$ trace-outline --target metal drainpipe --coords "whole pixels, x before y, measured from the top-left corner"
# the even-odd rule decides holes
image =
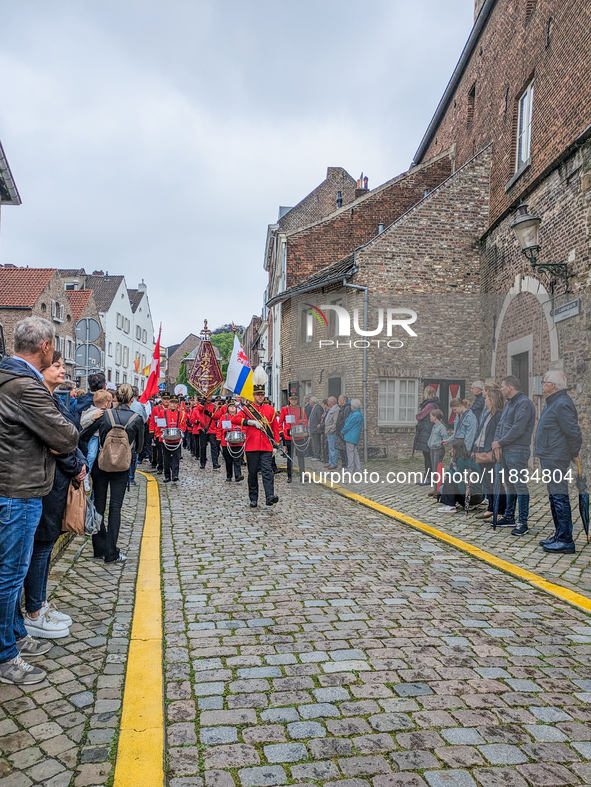
[[[364,457],[364,462],[368,462],[367,426],[367,348],[364,344],[363,351],[362,391],[363,401],[363,427],[364,447],[363,451]],[[345,277],[343,280],[343,286],[364,292],[364,331],[367,331],[368,309],[368,287],[352,284],[348,282]]]

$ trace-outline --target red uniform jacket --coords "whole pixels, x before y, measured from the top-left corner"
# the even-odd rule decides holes
[[[298,406],[292,407],[288,405],[281,409],[279,417],[279,426],[283,431],[284,440],[291,440],[291,426],[299,424],[308,425],[308,421],[304,409]],[[295,420],[292,424],[286,422],[286,416],[294,416]]]
[[[162,427],[157,424],[157,419],[165,419],[167,410],[162,404],[152,407],[152,410],[149,421],[149,429],[154,435],[155,439],[162,441],[161,440]]]
[[[194,405],[191,410],[189,418],[189,423],[191,428],[192,434],[196,435],[202,431],[202,427],[200,418],[200,414],[199,405]]]
[[[220,409],[216,407],[213,403],[207,403],[205,406],[198,404],[196,408],[202,429],[206,430],[208,434],[216,434],[217,430],[217,422],[219,417]]]
[[[232,421],[242,425],[246,434],[245,451],[273,451],[273,446],[264,431],[246,424],[246,420],[256,420],[248,413],[248,409],[255,412],[255,410],[267,420],[270,426],[275,442],[279,443],[279,428],[275,410],[272,405],[263,404],[259,406],[254,403],[250,402],[247,405],[247,410],[241,409],[237,415],[233,417]]]

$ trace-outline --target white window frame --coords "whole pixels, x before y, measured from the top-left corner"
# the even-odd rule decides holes
[[[125,368],[129,367],[129,347],[125,345],[123,346],[122,357],[122,364]]]
[[[123,325],[123,329],[126,334],[130,334],[130,321],[128,318],[124,318]]]
[[[378,379],[378,426],[416,426],[416,421],[415,417],[418,407],[419,380],[415,378],[398,378],[389,377]],[[401,407],[400,400],[401,396],[412,398],[405,400],[403,407],[406,416],[401,420],[400,413]],[[409,383],[414,384],[414,391],[408,391]]]
[[[113,356],[113,347],[112,342],[109,342],[108,345],[108,356],[111,357]]]
[[[141,326],[137,325],[136,328],[135,333],[135,337],[137,341],[141,341],[141,332],[142,334]]]
[[[115,346],[115,364],[118,366],[122,365],[121,364],[122,350],[122,346],[118,341]]]
[[[118,329],[122,329],[123,327],[124,318],[122,314],[118,313],[116,313],[116,326]]]
[[[142,340],[143,344],[147,344],[147,330],[144,329],[142,332]]]
[[[515,168],[516,172],[526,166],[531,156],[531,132],[534,86],[533,79],[527,86],[518,101],[517,135],[516,144],[516,161]]]

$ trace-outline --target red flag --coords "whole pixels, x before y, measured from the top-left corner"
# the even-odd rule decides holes
[[[145,404],[149,398],[157,394],[159,390],[160,364],[160,346],[161,326],[160,328],[158,338],[154,349],[153,358],[150,367],[150,374],[144,391],[139,399],[140,403]]]

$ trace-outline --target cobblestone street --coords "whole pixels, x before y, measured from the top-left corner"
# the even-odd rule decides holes
[[[490,522],[476,518],[485,509],[473,508],[467,517],[464,512],[453,515],[442,514],[437,512],[439,506],[434,499],[427,496],[429,488],[408,484],[389,483],[385,480],[388,473],[422,472],[424,467],[422,459],[413,461],[371,461],[365,466],[369,472],[379,473],[378,483],[342,484],[347,488],[374,501],[411,516],[522,567],[535,572],[547,579],[591,597],[591,545],[587,545],[578,510],[578,492],[575,485],[571,484],[571,503],[573,519],[573,537],[577,546],[577,554],[549,555],[539,546],[539,540],[550,536],[554,531],[545,483],[530,484],[530,502],[529,531],[526,535],[518,537],[511,535],[512,527],[493,530]],[[313,462],[308,464],[312,472],[323,470],[321,463]]]
[[[167,779],[170,787],[271,787],[290,784],[354,787],[548,787],[591,783],[591,623],[584,612],[424,534],[318,486],[287,485],[284,473],[276,477],[279,505],[248,509],[245,484],[226,484],[224,474],[201,470],[189,458],[183,460],[179,485],[159,483],[161,498]],[[111,785],[145,506],[145,480],[126,497],[121,545],[130,557],[122,570],[91,561],[90,544],[76,538],[52,570],[53,599],[76,619],[70,637],[59,641],[40,663],[49,679],[28,691],[0,685],[0,787]]]
[[[591,668],[591,625],[585,613],[403,525],[318,487],[286,486],[284,475],[278,476],[279,505],[248,510],[245,486],[226,483],[223,474],[200,470],[184,460],[179,486],[161,484],[168,775],[171,787],[260,787],[292,783],[368,787],[506,785],[541,787],[591,783]]]

